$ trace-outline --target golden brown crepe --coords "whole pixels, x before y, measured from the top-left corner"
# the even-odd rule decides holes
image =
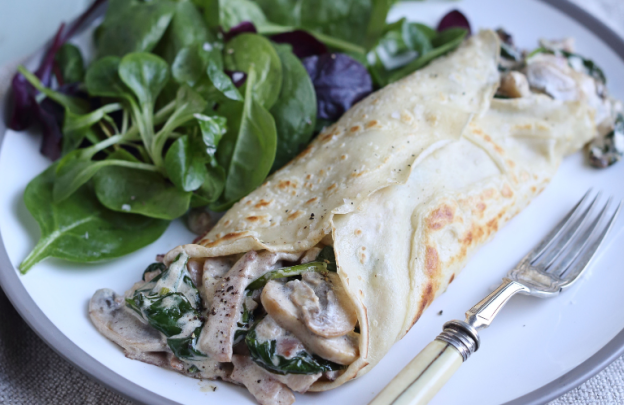
[[[338,273],[356,308],[360,327],[359,358],[334,382],[315,382],[310,390],[321,391],[333,388],[370,370],[399,339],[405,335],[436,296],[443,292],[473,252],[546,186],[564,156],[577,150],[595,135],[594,111],[583,101],[557,101],[545,95],[534,94],[520,99],[500,100],[492,98],[499,83],[498,63],[499,41],[492,31],[484,31],[468,40],[456,51],[408,77],[373,94],[351,109],[339,122],[324,130],[313,143],[288,165],[272,176],[259,188],[237,203],[199,243],[176,248],[166,256],[171,261],[182,248],[195,258],[224,256],[255,250],[278,252],[303,252],[322,242],[333,244],[339,268]]]

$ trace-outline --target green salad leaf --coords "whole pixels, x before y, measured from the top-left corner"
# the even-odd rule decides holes
[[[60,203],[53,203],[52,194],[57,164],[54,164],[30,182],[25,190],[24,199],[26,206],[41,228],[41,238],[33,250],[19,267],[21,272],[25,273],[35,264],[48,257],[52,257],[79,262],[91,262],[120,257],[150,244],[159,238],[167,228],[169,222],[130,214],[110,211],[101,205],[88,185],[79,188],[76,193]]]
[[[270,111],[275,121],[277,133],[277,146],[275,160],[272,167],[273,171],[282,167],[298,154],[309,142],[313,134],[316,122],[317,108],[317,103],[315,90],[311,80],[304,67],[297,57],[286,47],[276,47],[282,66],[282,80],[281,91],[277,101],[273,106]]]
[[[253,83],[252,95],[259,104],[266,109],[270,109],[276,102],[280,93],[282,82],[282,67],[280,59],[276,51],[269,41],[260,35],[254,34],[242,34],[237,36],[226,44],[224,52],[224,65],[226,69],[233,71],[241,71],[249,74],[252,66],[255,72],[256,77]],[[249,86],[250,81],[249,78],[244,86]]]

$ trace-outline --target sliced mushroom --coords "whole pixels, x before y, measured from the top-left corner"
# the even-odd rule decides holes
[[[350,364],[357,359],[359,352],[357,345],[359,336],[353,332],[339,337],[327,338],[319,336],[311,332],[300,317],[299,309],[290,298],[294,290],[294,286],[303,282],[296,280],[285,284],[275,281],[270,281],[264,288],[261,297],[262,304],[269,315],[275,320],[278,325],[292,333],[300,340],[309,351],[323,358],[339,364],[346,365]]]
[[[88,309],[90,318],[97,329],[106,337],[123,348],[127,353],[131,353],[131,356],[136,356],[140,353],[153,352],[168,351],[166,342],[163,336],[156,330],[141,321],[130,313],[125,307],[123,297],[108,289],[99,289],[90,300]]]
[[[528,81],[525,75],[519,72],[515,71],[511,71],[504,75],[501,79],[501,83],[499,88],[498,93],[510,98],[519,98],[529,96],[531,95],[531,93]]]
[[[335,337],[344,335],[353,330],[357,322],[357,314],[350,298],[344,289],[339,277],[336,273],[328,273],[323,275],[313,272],[302,274],[302,282],[294,284],[291,299],[296,306],[300,309],[304,322],[310,331],[322,337]]]
[[[208,319],[203,328],[198,343],[199,349],[221,362],[230,362],[233,352],[233,343],[238,321],[240,320],[243,310],[243,304],[245,300],[245,289],[251,282],[265,273],[281,266],[282,260],[295,262],[300,258],[301,254],[264,252],[260,253],[251,250],[240,259],[236,263],[215,286],[214,295],[210,306]]]
[[[199,286],[202,281],[203,274],[204,260],[195,258],[193,258],[188,261],[187,265],[187,269],[195,286]]]
[[[230,377],[234,382],[237,382],[245,386],[261,405],[289,405],[295,402],[295,398],[292,392],[286,386],[275,379],[259,366],[254,363],[248,356],[233,355],[231,360],[234,366],[234,369]]]

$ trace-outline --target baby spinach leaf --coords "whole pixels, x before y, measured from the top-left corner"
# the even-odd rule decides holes
[[[136,215],[116,213],[108,210],[99,203],[92,190],[87,185],[81,188],[69,198],[60,203],[53,203],[52,195],[57,164],[54,164],[30,182],[26,188],[24,195],[24,201],[28,209],[40,226],[41,238],[34,249],[20,265],[20,272],[25,273],[35,264],[47,257],[54,257],[79,262],[91,262],[120,257],[150,244],[159,238],[165,231],[169,222]]]
[[[433,49],[427,53],[417,58],[403,67],[392,73],[388,79],[388,83],[394,82],[410,74],[423,67],[433,60],[457,48],[463,41],[467,34],[467,30],[460,28],[450,28],[439,33],[437,37],[432,40]]]
[[[218,164],[215,157],[218,146],[222,138],[227,133],[227,122],[226,118],[218,116],[208,116],[200,114],[195,114],[195,117],[199,126],[202,135],[203,149],[208,159],[209,164],[214,167]]]
[[[177,92],[175,110],[167,120],[161,130],[155,135],[152,149],[154,157],[158,157],[159,162],[165,143],[175,129],[194,119],[194,115],[205,110],[207,103],[198,93],[186,85],[182,85]]]
[[[69,197],[80,187],[87,182],[101,169],[108,166],[123,166],[141,170],[156,171],[156,167],[150,164],[143,163],[111,158],[104,160],[96,161],[90,160],[97,149],[86,148],[70,152],[60,160],[56,170],[56,176],[53,189],[54,202],[58,203]]]
[[[110,0],[105,18],[98,32],[96,40],[97,53],[99,57],[114,55],[121,57],[132,52],[150,52],[160,40],[165,32],[176,10],[176,4],[168,0],[141,1],[137,0]]]
[[[171,220],[179,217],[186,213],[190,204],[191,193],[181,191],[169,182],[159,173],[118,166],[110,166],[102,169],[94,177],[95,192],[99,201],[108,208],[114,211],[139,214],[147,217]]]
[[[194,4],[202,10],[204,18],[209,28],[213,30],[217,30],[220,25],[220,9],[219,0],[193,0]]]
[[[98,60],[91,64],[88,69],[85,78],[85,83],[88,91],[91,96],[95,96],[119,98],[127,99],[131,97],[130,89],[126,86],[119,76],[118,71],[121,59],[115,56],[109,56]]]
[[[266,18],[261,8],[255,3],[249,0],[229,0],[225,1],[221,1],[219,8],[219,16],[221,25],[225,31],[229,31],[232,27],[236,26],[245,21],[251,22],[255,25],[262,25],[266,23]]]
[[[241,71],[249,74],[249,71],[253,65],[256,75],[256,80],[252,90],[252,95],[263,108],[270,109],[277,100],[279,95],[282,83],[282,68],[279,56],[268,39],[256,34],[243,34],[236,37],[226,44],[224,55],[224,65],[227,70],[237,71]],[[246,84],[249,85],[249,79]]]
[[[244,101],[236,86],[232,81],[232,79],[218,67],[217,63],[212,60],[208,62],[207,71],[208,76],[215,88],[219,90],[223,95],[229,99],[239,101]]]
[[[391,7],[400,0],[373,0],[371,16],[367,26],[365,43],[363,44],[368,48],[372,47],[385,30],[387,17]]]
[[[187,47],[208,42],[212,42],[216,39],[210,32],[202,15],[195,5],[190,0],[182,0],[177,3],[173,17],[162,39],[154,51],[170,63],[172,63],[181,49]]]
[[[165,159],[165,167],[169,178],[180,190],[187,191],[193,191],[201,187],[208,175],[204,158],[201,146],[192,141],[188,134],[177,139],[171,146],[167,152]]]
[[[268,272],[251,282],[245,290],[251,291],[259,289],[263,287],[271,280],[297,276],[307,272],[315,272],[322,273],[328,271],[328,264],[322,261],[316,261],[314,262],[310,262],[289,267],[282,268]]]
[[[229,126],[228,131],[222,139],[217,156],[222,167],[226,168],[227,176],[223,195],[219,202],[211,206],[216,210],[224,210],[256,188],[264,181],[272,166],[275,156],[277,139],[275,123],[271,114],[256,101],[252,95],[256,76],[254,67],[251,67],[247,81],[247,87],[244,104],[241,108],[239,103],[233,101],[224,105],[225,108],[218,110],[226,117]]]
[[[163,59],[155,55],[147,53],[132,53],[127,55],[120,61],[119,68],[119,76],[126,86],[131,89],[138,99],[144,109],[149,108],[150,112],[158,95],[165,86],[169,78],[169,66]]]
[[[192,208],[205,206],[218,200],[222,193],[225,186],[225,180],[226,178],[225,171],[221,166],[215,165],[217,166],[207,166],[208,175],[205,181],[199,189],[194,191],[191,203]]]
[[[186,84],[191,87],[195,86],[205,74],[206,62],[200,55],[201,50],[201,46],[191,46],[183,48],[179,51],[172,65],[172,75],[177,82],[181,84]]]
[[[345,368],[345,366],[334,363],[312,354],[305,350],[301,351],[294,356],[287,358],[277,354],[277,340],[259,342],[257,338],[255,328],[258,323],[246,334],[245,340],[251,357],[254,362],[269,371],[278,374],[314,374],[326,371],[341,370]]]
[[[356,44],[361,44],[365,42],[366,37],[373,10],[373,0],[257,0],[258,4],[263,10],[269,21],[277,24],[302,28],[318,32]]]
[[[373,49],[368,53],[367,57],[370,71],[378,86],[382,87],[388,84],[388,78],[392,73],[391,71],[404,66],[415,59],[431,51],[433,47],[431,41],[439,35],[435,30],[422,24],[408,22],[405,18],[388,25],[383,35]]]
[[[279,169],[300,152],[309,142],[315,128],[317,101],[314,87],[306,70],[300,61],[289,49],[279,46],[277,50],[282,64],[282,81],[281,92],[277,101],[270,111],[275,121],[277,133],[277,146],[275,160],[272,167],[273,171]]]
[[[60,69],[62,78],[65,83],[73,83],[82,82],[85,74],[85,70],[83,58],[79,48],[72,44],[67,43],[60,47],[55,57]]]

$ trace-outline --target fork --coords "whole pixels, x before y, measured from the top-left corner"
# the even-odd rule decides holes
[[[621,201],[610,215],[612,201],[611,197],[592,221],[591,214],[598,205],[599,192],[590,203],[591,189],[584,196],[559,224],[504,277],[501,285],[466,312],[466,321],[454,320],[444,323],[443,332],[411,361],[368,405],[422,405],[428,403],[459,367],[470,355],[478,350],[480,343],[478,331],[487,328],[502,308],[512,296],[518,293],[543,298],[554,297],[577,281],[588,266],[616,219],[621,207]]]

